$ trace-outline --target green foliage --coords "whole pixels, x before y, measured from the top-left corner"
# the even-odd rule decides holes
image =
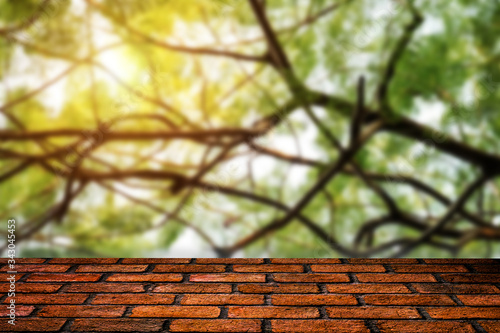
[[[159,237],[159,244],[161,247],[168,248],[177,238],[182,232],[184,228],[183,226],[179,224],[172,221],[171,221],[163,228],[161,229]]]
[[[77,169],[70,163],[71,150],[42,162],[36,157],[60,149],[99,128],[102,140],[106,135],[103,124],[114,124],[109,130],[123,133],[146,132],[192,131],[223,128],[250,128],[256,121],[277,111],[294,97],[298,107],[288,119],[259,141],[263,146],[291,155],[296,154],[295,139],[301,143],[301,157],[321,162],[325,167],[296,166],[284,161],[272,162],[250,149],[234,148],[222,161],[199,180],[239,189],[236,193],[195,189],[178,214],[187,225],[173,219],[156,228],[156,222],[175,208],[189,189],[169,192],[174,182],[166,176],[147,179],[76,180],[76,185],[85,184],[85,189],[73,200],[61,224],[50,224],[32,236],[42,243],[58,236],[70,239],[64,249],[31,243],[21,252],[27,256],[137,256],[139,243],[145,252],[155,249],[168,250],[190,226],[205,231],[218,244],[231,245],[284,216],[285,211],[251,198],[248,193],[293,207],[316,183],[323,172],[336,162],[340,155],[330,141],[316,130],[304,113],[302,96],[294,96],[280,73],[268,63],[235,59],[222,52],[244,56],[269,56],[266,40],[247,0],[104,0],[89,8],[84,1],[54,1],[45,9],[39,7],[40,1],[0,0],[0,30],[21,24],[41,10],[40,20],[12,35],[21,41],[8,40],[8,35],[0,35],[0,74],[2,89],[0,107],[13,102],[5,111],[21,122],[25,128],[1,115],[0,129],[24,133],[65,129],[82,129],[82,136],[0,142],[0,176],[16,168],[26,158],[8,156],[8,151],[34,156],[32,165],[13,177],[0,182],[0,216],[15,215],[24,222],[35,220],[63,199],[67,179],[51,172],[51,166],[71,171],[120,174],[134,170],[178,173],[187,179],[196,175],[195,164],[210,163],[230,140],[209,143],[205,140],[119,140],[100,143]],[[500,85],[500,2],[491,0],[453,1],[413,1],[424,20],[396,62],[387,98],[396,119],[403,116],[427,126],[425,136],[434,141],[430,127],[448,135],[444,140],[455,140],[491,154],[498,154]],[[299,1],[267,0],[266,13],[292,65],[294,76],[312,90],[333,95],[339,103],[312,108],[322,124],[346,147],[354,108],[344,106],[356,103],[356,82],[362,74],[366,79],[366,105],[371,113],[379,113],[376,94],[393,52],[413,17],[406,2],[391,11],[391,1],[358,0],[339,2],[339,7],[312,22],[307,22],[333,3],[326,0]],[[354,162],[368,174],[412,176],[454,200],[478,173],[478,169],[410,138],[381,130],[355,155]],[[386,214],[388,209],[372,187],[354,176],[342,172],[324,187],[330,196],[320,192],[301,212],[320,227],[336,235],[338,241],[347,246],[367,220]],[[245,256],[339,256],[294,218],[290,224],[244,249]],[[393,198],[399,207],[429,223],[445,212],[447,207],[409,185],[379,181],[375,182]],[[375,232],[374,244],[382,244],[397,237],[417,237],[421,232],[389,223]],[[492,212],[500,210],[498,179],[485,186],[484,208]],[[496,243],[487,254],[483,240],[469,243],[458,255],[488,255],[500,253]],[[410,254],[416,256],[450,256],[446,250],[423,246]],[[142,200],[142,204],[99,186],[104,184],[125,186],[125,194]],[[472,212],[478,212],[481,199],[476,193],[466,207]],[[227,176],[223,169],[232,160],[239,170]],[[106,46],[110,49],[91,60],[88,53]],[[472,227],[467,220],[459,221],[456,226],[462,230]],[[75,68],[60,79],[55,78],[74,64]],[[248,172],[249,159],[254,159],[252,173]],[[414,153],[424,145],[421,157]]]
[[[17,0],[8,0],[0,2],[0,20],[4,23],[12,25],[23,22],[36,12],[40,5],[39,1],[35,0],[15,1]]]

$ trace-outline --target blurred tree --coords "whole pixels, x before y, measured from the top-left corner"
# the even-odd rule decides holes
[[[0,0],[0,197],[0,218],[15,217],[18,221],[16,242],[25,242],[23,256],[127,256],[146,255],[170,248],[178,239],[204,242],[198,255],[238,256],[500,256],[500,158],[498,151],[500,120],[494,110],[499,101],[500,64],[499,24],[500,2],[492,0],[444,2],[429,1],[309,0],[291,2],[278,0],[73,0]]]

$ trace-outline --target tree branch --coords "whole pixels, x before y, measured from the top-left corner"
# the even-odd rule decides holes
[[[444,227],[449,220],[453,217],[466,202],[474,192],[488,180],[488,176],[483,175],[479,177],[466,188],[461,195],[455,202],[441,218],[436,224],[429,228],[416,239],[412,241],[407,244],[399,251],[392,257],[400,257],[404,256],[420,244],[430,239],[432,235]]]
[[[388,63],[377,90],[377,98],[379,102],[381,110],[386,111],[390,110],[387,98],[389,85],[395,74],[397,65],[410,42],[414,33],[423,21],[423,18],[413,5],[413,0],[408,0],[408,2],[413,18],[410,24],[406,26],[403,34],[393,50],[389,58]]]

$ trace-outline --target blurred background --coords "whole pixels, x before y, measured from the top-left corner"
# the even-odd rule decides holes
[[[16,219],[16,256],[26,257],[500,257],[500,118],[497,110],[500,97],[500,0],[450,1],[297,0],[293,2],[277,0],[0,0],[0,197],[1,245],[3,257],[7,255],[7,220]]]

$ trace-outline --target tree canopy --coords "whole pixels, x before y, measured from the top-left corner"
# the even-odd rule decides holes
[[[24,256],[83,256],[192,255],[174,249],[177,242],[193,242],[194,255],[278,257],[385,256],[500,256],[500,157],[499,153],[500,123],[496,108],[500,100],[500,1],[360,0],[247,0],[4,0],[0,2],[0,213],[2,220],[17,219],[16,239]],[[6,240],[7,229],[0,230]]]

